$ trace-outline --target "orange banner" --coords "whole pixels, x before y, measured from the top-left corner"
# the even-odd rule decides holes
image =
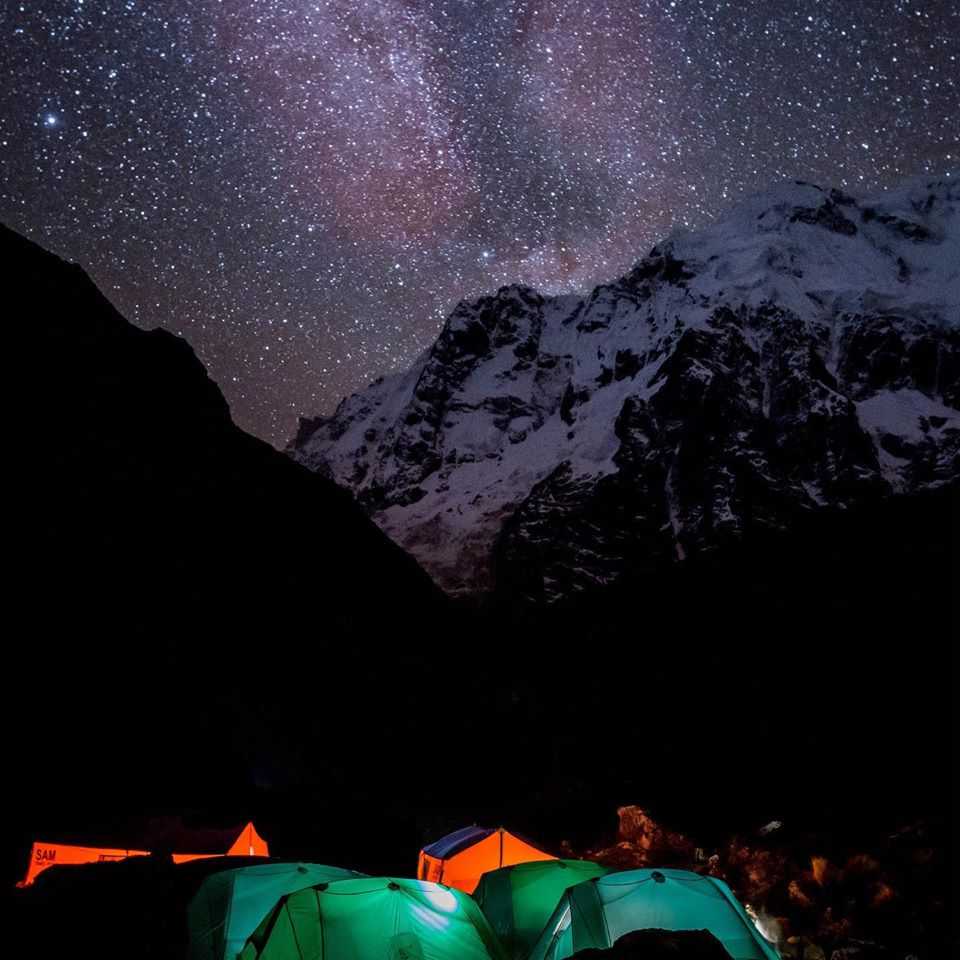
[[[149,851],[125,849],[99,848],[49,843],[37,840],[32,846],[27,873],[21,885],[25,886],[33,883],[37,875],[47,868],[61,864],[80,864],[124,859],[131,856],[147,856]]]
[[[149,851],[140,850],[90,847],[35,841],[32,847],[26,877],[17,885],[22,887],[32,884],[40,873],[52,866],[63,864],[80,864],[121,860],[133,856],[149,856]],[[222,853],[188,854],[173,854],[173,861],[177,864],[220,856],[269,856],[269,846],[257,832],[252,822],[248,822],[243,828],[230,848]]]

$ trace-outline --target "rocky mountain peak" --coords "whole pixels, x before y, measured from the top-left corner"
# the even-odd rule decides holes
[[[627,569],[680,561],[759,527],[777,529],[793,512],[843,506],[935,487],[960,475],[960,188],[954,178],[914,181],[875,197],[859,197],[801,182],[784,183],[742,202],[702,231],[673,233],[621,278],[581,296],[549,297],[519,285],[456,306],[433,345],[408,371],[381,380],[343,402],[332,417],[304,421],[289,451],[296,459],[352,488],[383,530],[415,555],[441,585],[453,594],[506,590],[542,602],[618,580]]]

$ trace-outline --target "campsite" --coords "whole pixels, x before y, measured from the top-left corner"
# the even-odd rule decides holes
[[[777,956],[726,885],[718,879],[682,870],[609,871],[591,862],[557,859],[504,829],[466,827],[432,843],[419,852],[419,878],[377,877],[321,864],[274,860],[252,824],[247,824],[226,856],[151,854],[36,844],[20,896],[27,898],[25,914],[54,920],[44,938],[48,949],[78,937],[98,940],[98,956],[117,956],[135,941],[144,956],[185,956],[191,960],[306,960],[310,958],[440,958],[444,960],[565,960],[583,949],[610,949],[623,934],[638,931],[708,931],[734,960],[776,960]],[[56,853],[44,868],[35,870],[38,852]]]
[[[616,844],[575,857],[569,848],[552,852],[505,828],[468,825],[428,843],[408,860],[417,876],[367,874],[363,869],[278,857],[251,822],[240,830],[206,831],[207,843],[237,835],[228,852],[184,855],[35,844],[25,877],[8,895],[13,921],[10,940],[52,957],[80,942],[102,959],[135,955],[176,960],[320,960],[331,957],[365,960],[424,958],[491,960],[567,960],[572,957],[667,960],[678,955],[709,960],[814,960],[818,957],[886,958],[890,944],[918,935],[942,936],[947,921],[942,904],[912,900],[911,888],[926,889],[939,882],[945,863],[929,856],[937,837],[917,829],[887,845],[851,855],[809,856],[810,849],[825,851],[824,838],[779,836],[790,832],[779,822],[768,824],[748,842],[743,838],[706,852],[636,808],[623,808]],[[55,849],[59,863],[36,870],[36,852]],[[909,910],[914,931],[903,930],[897,918]]]

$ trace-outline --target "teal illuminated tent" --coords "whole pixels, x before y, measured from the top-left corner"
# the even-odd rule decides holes
[[[283,896],[320,883],[362,876],[350,870],[309,863],[267,863],[219,872],[206,878],[188,906],[189,960],[234,960],[250,936]]]
[[[614,873],[579,884],[565,892],[530,955],[530,960],[563,960],[586,948],[609,948],[623,935],[634,930],[659,929],[674,931],[705,929],[720,941],[733,960],[779,960],[778,953],[761,935],[725,883],[717,879],[682,870],[640,869]]]
[[[568,887],[610,873],[610,869],[589,861],[577,860],[548,860],[518,864],[484,873],[474,893],[475,899],[512,960],[522,960],[527,957]]]
[[[253,934],[239,956],[241,960],[506,960],[503,951],[478,906],[468,894],[433,882],[383,877],[341,880],[319,885],[285,896]]]

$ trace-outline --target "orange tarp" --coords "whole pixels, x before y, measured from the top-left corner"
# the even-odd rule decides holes
[[[19,886],[31,885],[42,871],[52,866],[63,864],[80,864],[120,860],[134,856],[148,856],[150,851],[128,849],[100,848],[35,841],[32,846],[26,876]],[[250,821],[242,830],[230,848],[224,853],[228,856],[269,856],[269,847]],[[178,864],[193,860],[223,856],[224,852],[198,854],[173,854],[173,861]]]
[[[526,862],[551,860],[557,858],[538,849],[518,838],[501,827],[485,837],[444,859],[433,857],[422,850],[419,857],[418,878],[442,883],[470,894],[474,892],[483,873],[503,867]]]

